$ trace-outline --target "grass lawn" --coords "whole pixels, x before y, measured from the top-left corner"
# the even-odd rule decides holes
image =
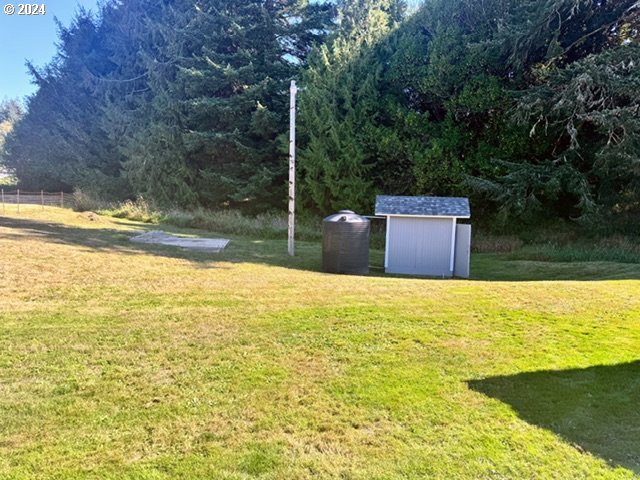
[[[157,227],[63,210],[22,207],[21,215],[8,211],[0,220],[0,479],[76,478],[113,479],[280,479],[635,478],[640,472],[640,264],[531,262],[498,255],[476,255],[472,262],[473,280],[440,281],[374,275],[363,277],[320,274],[320,249],[317,243],[299,243],[297,258],[286,257],[286,241],[234,238],[225,253],[215,255],[128,243],[132,232]],[[373,252],[373,261],[382,264],[382,252]]]

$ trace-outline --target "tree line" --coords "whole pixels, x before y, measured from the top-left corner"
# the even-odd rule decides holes
[[[104,1],[96,15],[81,9],[70,26],[59,26],[58,54],[43,69],[28,65],[38,91],[27,99],[26,112],[7,135],[1,158],[26,188],[77,189],[112,200],[141,196],[160,206],[238,208],[248,212],[284,208],[286,201],[288,83],[295,78],[299,86],[299,198],[302,209],[319,214],[345,208],[371,213],[375,194],[472,196],[475,214],[492,219],[536,222],[543,218],[571,219],[596,224],[627,226],[640,224],[640,5],[634,0],[426,0],[410,13],[404,0],[343,0],[325,3],[302,0],[160,0]]]

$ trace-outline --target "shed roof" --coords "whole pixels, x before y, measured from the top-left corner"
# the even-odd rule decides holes
[[[416,196],[389,196],[377,195],[376,202],[375,215],[382,215],[422,216],[433,217],[445,217],[470,218],[470,208],[468,198],[458,197],[438,197]]]

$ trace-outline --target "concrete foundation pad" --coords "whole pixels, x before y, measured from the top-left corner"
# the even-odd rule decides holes
[[[217,253],[224,249],[230,241],[226,239],[197,238],[183,237],[169,234],[162,231],[149,231],[131,238],[130,241],[136,243],[155,244],[178,247],[190,250],[203,251]]]

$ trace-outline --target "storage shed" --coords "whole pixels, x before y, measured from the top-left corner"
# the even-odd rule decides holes
[[[438,277],[469,277],[471,226],[467,224],[459,224],[458,219],[470,219],[470,210],[468,198],[448,197],[383,196],[376,196],[375,215],[386,217],[385,271],[389,273],[419,275]]]

